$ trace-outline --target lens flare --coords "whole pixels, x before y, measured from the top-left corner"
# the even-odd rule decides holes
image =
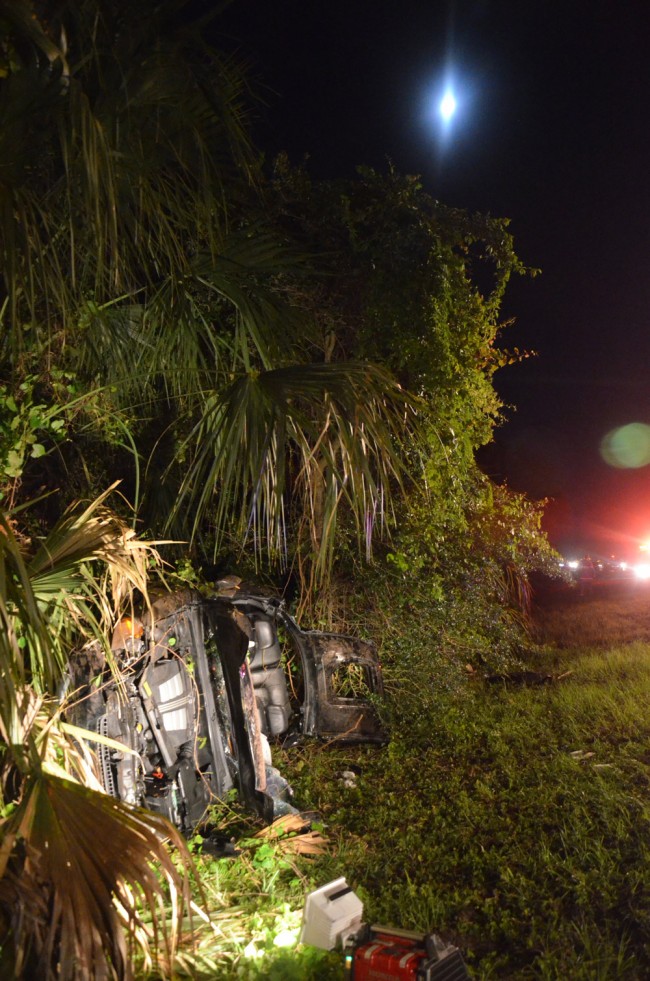
[[[632,423],[613,430],[606,434],[601,443],[600,448],[601,455],[604,461],[611,466],[620,469],[637,469],[650,464],[650,426],[642,423]]]

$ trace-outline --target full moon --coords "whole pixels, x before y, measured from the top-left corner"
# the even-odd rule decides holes
[[[440,102],[439,109],[441,115],[444,122],[449,122],[456,110],[457,106],[456,99],[452,91],[448,89],[444,95]]]

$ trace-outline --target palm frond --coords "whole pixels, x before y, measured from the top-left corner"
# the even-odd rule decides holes
[[[384,520],[384,504],[402,474],[399,449],[416,427],[414,404],[386,372],[366,363],[299,365],[239,378],[221,398],[215,394],[186,444],[194,451],[179,496],[174,518],[183,510],[193,513],[193,533],[213,502],[217,541],[228,533],[254,536],[259,547],[274,551],[283,549],[286,496],[292,498],[292,506],[308,510],[319,529],[316,551],[324,563],[333,538],[338,510],[343,499],[356,518],[360,534],[370,543],[374,523]]]
[[[136,590],[145,596],[149,563],[161,564],[155,547],[138,539],[134,530],[129,528],[104,505],[107,496],[115,489],[115,484],[86,508],[71,507],[41,543],[36,553],[25,566],[29,596],[36,616],[48,624],[49,649],[55,660],[47,662],[41,659],[39,647],[30,648],[32,679],[52,691],[53,678],[60,674],[75,636],[103,636],[123,603]]]
[[[154,289],[140,291],[142,302],[135,302],[138,297],[124,296],[101,305],[93,301],[86,303],[79,317],[81,332],[80,363],[104,384],[115,386],[123,406],[137,398],[148,404],[160,398],[161,385],[166,397],[190,408],[200,401],[207,384],[230,380],[233,372],[250,370],[257,365],[267,368],[285,358],[287,351],[305,348],[311,330],[308,322],[286,303],[274,284],[283,273],[300,274],[306,259],[259,225],[227,234],[221,240],[218,253],[196,252],[185,266],[179,259],[179,270],[162,277]]]
[[[148,812],[134,810],[99,791],[94,758],[78,731],[61,723],[61,704],[43,693],[53,690],[72,639],[91,634],[113,615],[108,597],[119,603],[135,588],[146,596],[147,564],[157,558],[152,546],[140,543],[103,503],[112,488],[85,508],[68,511],[30,559],[25,556],[30,543],[16,536],[10,520],[0,512],[0,701],[0,775],[3,803],[13,803],[14,810],[0,825],[0,974],[75,981],[129,977],[136,946],[151,965],[161,949],[164,963],[171,963],[185,902],[190,858],[182,839],[164,819]],[[165,844],[170,840],[181,860],[173,861]]]
[[[13,702],[15,691],[23,686],[29,676],[27,652],[32,655],[34,663],[39,665],[36,676],[41,685],[45,687],[51,686],[56,675],[56,659],[45,620],[42,615],[31,585],[27,564],[11,523],[4,514],[0,511],[0,626],[0,667],[4,683],[0,688],[0,711],[5,727],[11,727],[15,709]]]
[[[26,0],[12,4],[21,14],[11,20],[17,55],[6,78],[0,78],[0,140],[3,194],[0,203],[2,274],[13,330],[25,316],[51,330],[73,322],[90,294],[102,305],[121,293],[133,297],[143,287],[155,290],[162,280],[189,272],[189,258],[199,247],[216,256],[226,224],[226,187],[253,181],[257,164],[247,131],[245,102],[246,84],[241,64],[208,48],[198,29],[171,4],[120,5],[116,10],[89,0],[52,5],[45,28]],[[64,30],[68,48],[67,62],[52,38]],[[49,57],[38,57],[45,43]]]
[[[200,284],[224,301],[236,316],[236,328],[234,340],[231,344],[233,359],[231,370],[237,370],[240,365],[245,372],[258,365],[268,371],[289,348],[295,351],[300,333],[309,329],[305,316],[300,317],[270,286],[277,277],[286,272],[299,273],[305,261],[305,257],[288,247],[260,225],[230,233],[216,257],[201,252],[192,259],[192,273]]]
[[[72,645],[84,637],[105,636],[117,613],[136,591],[146,597],[148,573],[162,564],[154,544],[139,540],[134,531],[105,506],[105,502],[115,485],[83,509],[72,505],[30,557],[26,544],[18,540],[9,519],[0,512],[0,667],[6,680],[4,694],[11,679],[16,689],[29,682],[41,692],[55,691]],[[0,714],[13,711],[10,698],[6,703],[0,696]]]
[[[186,877],[175,867],[165,842],[171,839],[187,872],[191,864],[187,848],[179,834],[162,817],[135,809],[44,770],[29,776],[20,806],[2,828],[2,840],[23,842],[22,860],[15,854],[9,867],[13,875],[0,878],[0,904],[5,933],[0,939],[4,957],[10,956],[19,975],[70,981],[126,977],[136,943],[151,962],[159,945],[170,962],[177,937],[167,926],[166,906],[171,896],[177,923],[188,900]],[[38,918],[38,930],[24,912],[39,904],[46,907],[48,915]],[[153,913],[151,925],[143,914],[145,908]]]

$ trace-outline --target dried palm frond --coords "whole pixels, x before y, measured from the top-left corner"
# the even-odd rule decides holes
[[[270,825],[256,833],[255,838],[270,842],[282,853],[315,856],[325,854],[331,847],[328,838],[320,831],[309,828],[309,822],[300,813],[281,816]]]
[[[35,554],[30,556],[17,538],[9,520],[0,513],[0,617],[5,631],[0,643],[0,661],[4,671],[20,683],[27,678],[42,691],[54,691],[73,643],[81,638],[106,635],[118,610],[137,591],[146,597],[147,576],[152,566],[160,567],[161,561],[153,543],[144,542],[105,505],[106,498],[116,488],[115,484],[86,507],[72,506],[50,532],[38,544]]]
[[[0,906],[5,933],[0,938],[5,965],[10,960],[17,975],[65,981],[128,977],[136,943],[147,960],[155,962],[158,946],[171,961],[177,938],[176,930],[167,926],[167,909],[171,902],[174,923],[179,921],[188,902],[187,879],[172,861],[166,842],[171,839],[188,870],[191,863],[184,841],[168,822],[157,815],[133,809],[112,798],[43,770],[28,776],[19,807],[1,827],[0,852],[4,860],[0,872],[10,872],[0,877]],[[41,908],[41,916],[28,915],[28,911]]]
[[[159,561],[153,545],[141,542],[105,505],[106,493],[84,508],[71,508],[30,557],[30,541],[16,537],[10,520],[0,512],[0,665],[4,682],[0,687],[0,777],[7,816],[0,826],[0,974],[75,981],[129,977],[136,947],[147,962],[154,963],[160,950],[166,962],[172,963],[179,928],[187,902],[189,851],[175,829],[159,815],[130,808],[99,791],[92,755],[78,729],[61,722],[61,705],[53,696],[70,645],[107,627],[115,613],[110,600],[124,601],[135,588],[146,597],[148,563]],[[166,843],[171,841],[181,861],[173,861]]]

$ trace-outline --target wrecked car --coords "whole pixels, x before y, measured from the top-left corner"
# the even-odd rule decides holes
[[[244,590],[240,581],[232,577],[220,583],[213,597],[189,589],[162,595],[137,617],[124,618],[116,625],[110,647],[119,671],[111,673],[100,644],[90,644],[70,659],[67,688],[74,693],[67,715],[73,723],[100,735],[96,748],[103,786],[108,793],[128,803],[162,813],[185,834],[193,832],[211,802],[236,788],[246,805],[268,822],[293,809],[291,788],[272,763],[271,743],[311,736],[344,743],[386,741],[369,696],[382,694],[381,670],[373,644],[348,636],[301,629],[278,598]]]

